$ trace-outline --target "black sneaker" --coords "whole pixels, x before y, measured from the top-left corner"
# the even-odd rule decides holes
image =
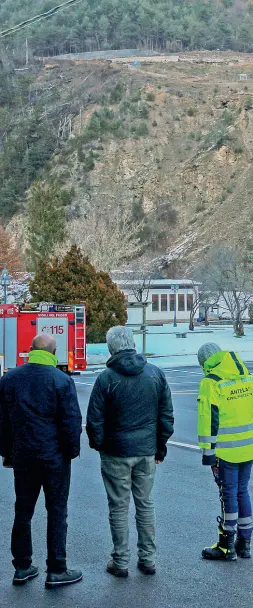
[[[125,578],[128,577],[128,569],[123,568],[119,568],[114,562],[113,560],[110,560],[107,565],[107,569],[106,567],[107,572],[117,577]]]
[[[138,569],[142,571],[144,574],[148,575],[152,575],[156,574],[156,568],[155,564],[151,565],[145,565],[143,562],[139,561],[138,561],[137,565]]]
[[[38,568],[32,565],[27,569],[16,569],[13,580],[13,585],[22,585],[26,584],[29,580],[38,576],[39,572]]]
[[[51,588],[56,588],[60,586],[72,584],[76,583],[82,580],[83,576],[81,571],[77,570],[66,570],[66,571],[59,573],[48,573],[47,578],[45,584],[46,588],[53,589]]]

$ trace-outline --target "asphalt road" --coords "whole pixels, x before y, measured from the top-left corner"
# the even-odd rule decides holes
[[[111,543],[107,515],[107,503],[100,475],[98,454],[88,448],[85,431],[82,438],[82,455],[73,464],[72,486],[69,507],[68,557],[69,567],[81,567],[84,575],[83,582],[71,587],[48,591],[44,588],[46,545],[46,517],[42,495],[39,500],[33,524],[34,562],[40,566],[40,576],[22,588],[12,587],[11,582],[13,572],[10,553],[10,535],[13,517],[13,505],[14,501],[12,471],[0,468],[0,520],[1,524],[0,557],[0,608],[92,608],[196,608],[202,608],[206,606],[214,608],[253,608],[253,560],[239,560],[234,563],[209,563],[201,559],[201,548],[216,541],[216,517],[219,513],[219,503],[216,489],[209,468],[202,467],[200,453],[196,448],[196,424],[197,414],[196,399],[201,373],[199,368],[183,368],[176,370],[170,369],[165,371],[172,390],[176,422],[175,433],[169,446],[167,459],[158,468],[154,494],[157,516],[157,576],[146,577],[136,569],[136,537],[133,504],[130,513],[130,542],[132,554],[129,578],[125,580],[115,579],[104,571],[110,553]],[[76,379],[81,408],[85,417],[89,395],[96,377],[96,372]]]

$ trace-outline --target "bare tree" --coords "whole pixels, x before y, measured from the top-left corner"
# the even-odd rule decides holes
[[[122,265],[139,256],[143,246],[140,240],[140,232],[143,227],[141,223],[133,223],[130,210],[123,210],[116,206],[114,209],[106,209],[102,211],[93,210],[87,218],[83,217],[75,220],[71,223],[71,232],[69,235],[69,243],[78,245],[97,270],[101,270],[109,272],[122,266]]]
[[[236,336],[240,337],[244,335],[243,315],[247,308],[252,298],[253,292],[252,263],[233,249],[228,247],[220,247],[211,253],[206,261],[204,270],[205,276],[205,284],[208,285],[210,293],[217,293],[219,297],[222,297],[231,315]]]
[[[7,268],[11,276],[15,277],[16,274],[20,272],[24,269],[24,261],[22,255],[21,247],[20,247],[15,243],[12,244],[10,234],[7,232],[2,224],[0,224],[0,272],[3,268]]]
[[[198,307],[202,307],[204,310],[204,315],[205,325],[208,326],[209,324],[208,315],[210,308],[217,305],[220,297],[219,290],[210,284],[210,278],[208,275],[206,264],[201,264],[197,269],[194,274],[195,274],[195,281],[198,285],[198,289],[195,295],[196,305],[198,302]]]
[[[152,262],[142,257],[135,264],[133,268],[125,268],[123,272],[124,276],[124,287],[127,288],[134,297],[137,302],[142,303],[148,303],[149,293],[154,281],[154,269],[152,265]]]
[[[193,291],[193,295],[192,302],[190,308],[190,312],[189,329],[190,331],[194,331],[194,320],[195,316],[200,304],[200,294],[199,290],[198,285],[194,283],[194,281],[193,280],[191,287]]]

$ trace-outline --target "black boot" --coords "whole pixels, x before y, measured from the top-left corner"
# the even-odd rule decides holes
[[[202,552],[202,558],[210,560],[221,560],[234,561],[238,558],[235,550],[234,537],[234,532],[229,532],[222,529],[220,518],[218,518],[219,528],[218,527],[219,534],[219,538],[218,542],[211,547],[204,548]]]
[[[46,588],[50,589],[54,588],[58,588],[59,586],[63,586],[73,584],[78,582],[82,580],[83,576],[81,571],[69,570],[67,569],[66,571],[59,573],[53,573],[49,572],[45,583]]]
[[[237,536],[235,543],[235,548],[236,552],[239,557],[247,559],[247,558],[251,558],[250,545],[250,539],[245,539],[239,536]]]
[[[25,584],[30,580],[38,576],[39,572],[38,568],[35,566],[31,565],[30,567],[26,569],[22,569],[18,568],[15,570],[15,572],[13,580],[13,585],[19,586]]]

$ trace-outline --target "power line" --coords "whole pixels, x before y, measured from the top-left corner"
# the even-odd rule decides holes
[[[4,31],[0,32],[0,38],[3,38],[15,33],[31,25],[36,22],[41,20],[46,19],[54,15],[61,10],[63,10],[67,7],[75,5],[80,3],[84,0],[68,0],[63,3],[45,12],[35,16],[16,25]]]

